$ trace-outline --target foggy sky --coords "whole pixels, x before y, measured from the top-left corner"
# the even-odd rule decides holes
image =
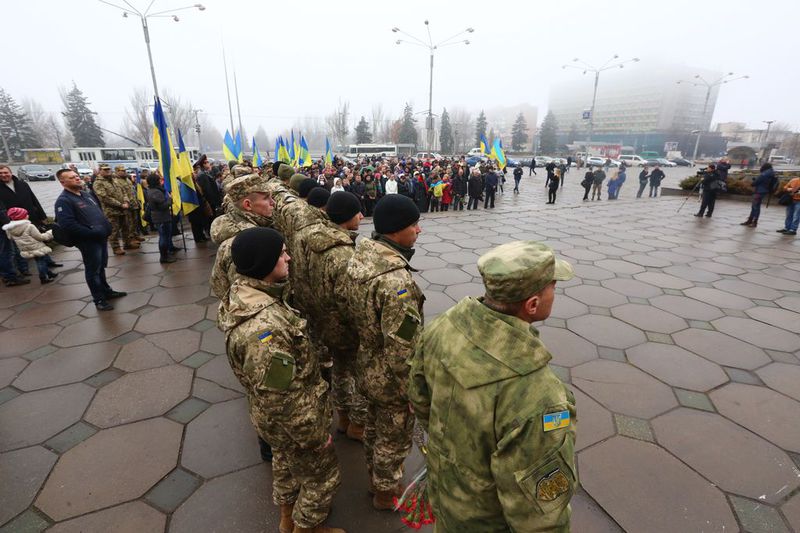
[[[798,0],[763,0],[756,3],[739,0],[607,1],[516,2],[508,1],[345,1],[261,2],[250,0],[203,0],[206,11],[189,10],[179,13],[180,23],[162,17],[149,22],[159,90],[170,89],[202,109],[223,133],[229,124],[222,59],[222,41],[227,51],[229,71],[236,68],[244,128],[251,133],[262,124],[270,136],[304,117],[325,117],[343,98],[351,103],[351,123],[363,114],[369,121],[372,105],[381,104],[387,117],[398,116],[407,100],[420,112],[427,108],[429,58],[424,48],[395,43],[394,25],[425,40],[424,19],[428,18],[435,43],[471,26],[476,30],[468,36],[472,44],[442,48],[435,56],[433,112],[460,107],[476,112],[482,108],[528,103],[538,107],[540,122],[545,115],[551,83],[581,76],[580,71],[560,68],[575,57],[597,65],[618,53],[622,59],[637,56],[643,61],[665,61],[751,76],[722,87],[712,122],[741,121],[759,129],[763,120],[778,120],[800,130],[800,107],[795,100],[800,80],[797,67],[797,45],[791,41],[800,13]],[[47,111],[61,111],[58,86],[70,86],[73,79],[89,99],[105,128],[120,128],[132,88],[152,86],[141,25],[137,18],[122,18],[122,12],[94,0],[1,0],[4,19],[3,87],[19,101],[26,97],[37,99]],[[155,0],[153,11],[182,7],[197,0]],[[150,0],[128,0],[142,10]]]

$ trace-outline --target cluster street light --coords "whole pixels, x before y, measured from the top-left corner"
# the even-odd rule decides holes
[[[434,44],[431,34],[429,21],[425,19],[424,23],[426,27],[427,35],[427,42],[403,31],[397,27],[392,27],[392,32],[401,34],[413,40],[397,39],[396,42],[397,46],[403,43],[422,47],[429,50],[430,60],[429,101],[426,123],[426,138],[427,149],[430,153],[433,149],[434,139],[434,125],[432,109],[432,91],[433,77],[434,53],[437,49],[460,44],[469,45],[471,41],[464,39],[455,41],[453,40],[467,33],[474,33],[474,28],[470,27],[444,40]]]
[[[594,126],[596,99],[600,74],[601,72],[616,68],[624,68],[624,65],[631,62],[639,62],[640,58],[635,58],[624,60],[619,60],[619,56],[615,54],[600,67],[596,67],[583,61],[578,58],[574,58],[571,64],[562,65],[562,69],[572,68],[577,69],[582,71],[584,75],[590,72],[594,74],[594,87],[591,108],[589,114],[589,129],[587,143],[592,141]],[[588,155],[588,145],[587,150]]]
[[[729,72],[720,78],[714,81],[710,82],[697,73],[692,80],[678,80],[676,84],[690,84],[694,86],[703,86],[707,88],[704,102],[703,111],[701,117],[704,122],[711,93],[714,88],[730,82],[742,79],[748,79],[749,75],[734,77],[734,72]],[[697,133],[696,143],[691,161],[695,161],[697,157],[702,130],[696,130],[691,133]]]
[[[195,4],[188,6],[151,13],[151,9],[156,0],[151,0],[146,9],[142,12],[137,9],[127,0],[122,0],[127,7],[118,5],[106,0],[98,0],[102,3],[113,7],[123,11],[122,18],[126,18],[130,15],[139,17],[141,21],[148,55],[155,97],[158,99],[159,95],[150,44],[148,21],[151,18],[170,18],[176,22],[179,22],[179,18],[175,13],[181,11],[192,9],[196,9],[203,12],[206,8],[201,4]]]

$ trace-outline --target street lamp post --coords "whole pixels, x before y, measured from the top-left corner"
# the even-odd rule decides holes
[[[151,48],[148,21],[149,18],[170,18],[176,22],[180,20],[178,16],[173,13],[190,9],[206,10],[202,4],[194,4],[190,6],[155,12],[150,12],[155,0],[152,0],[145,11],[141,12],[137,9],[127,0],[123,0],[128,7],[124,7],[105,0],[99,0],[100,2],[123,11],[123,17],[126,18],[130,15],[138,16],[141,21],[147,50],[155,97],[158,99],[159,95]]]
[[[452,41],[466,33],[474,33],[474,28],[470,27],[436,44],[433,43],[428,19],[423,22],[425,23],[428,40],[427,42],[403,31],[397,27],[392,28],[392,32],[400,33],[414,40],[413,41],[398,39],[395,44],[399,45],[405,43],[417,46],[421,46],[429,51],[430,62],[429,93],[429,103],[426,121],[426,145],[429,152],[433,150],[434,138],[434,123],[432,109],[433,69],[434,65],[434,52],[438,49],[447,46],[462,44],[469,45],[470,41],[466,39],[456,41]]]
[[[597,92],[598,88],[600,73],[607,70],[615,68],[624,68],[624,65],[631,62],[639,62],[640,58],[634,58],[626,60],[618,61],[619,55],[615,55],[599,67],[595,67],[577,58],[573,58],[573,63],[578,63],[578,65],[568,64],[562,65],[562,69],[572,68],[582,70],[584,75],[589,72],[594,73],[594,84],[592,101],[589,118],[589,130],[587,143],[591,142],[594,128],[594,118]],[[588,155],[588,145],[587,147],[587,157]]]
[[[715,81],[711,82],[708,81],[698,74],[694,76],[694,80],[678,80],[676,84],[688,83],[694,86],[705,86],[707,90],[705,96],[702,117],[704,123],[707,111],[707,108],[711,93],[714,88],[723,84],[742,79],[746,79],[750,77],[746,75],[735,77],[733,72],[729,72]],[[698,130],[697,137],[692,158],[693,163],[697,157],[702,130]]]

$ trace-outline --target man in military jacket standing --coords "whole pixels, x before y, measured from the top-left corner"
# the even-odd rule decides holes
[[[111,224],[111,233],[107,239],[110,244],[115,255],[125,255],[124,251],[120,245],[120,240],[123,240],[125,247],[130,248],[130,243],[126,241],[128,220],[127,213],[130,208],[129,198],[125,191],[118,185],[111,172],[111,166],[102,163],[99,168],[99,175],[95,181],[93,190],[100,203],[105,216]],[[136,242],[135,247],[140,247]]]
[[[414,252],[413,247],[420,232],[418,208],[412,200],[402,195],[387,195],[377,203],[373,216],[375,231],[371,239],[360,239],[346,269],[351,282],[346,287],[349,316],[355,323],[360,340],[357,354],[356,371],[358,386],[369,402],[364,438],[366,461],[374,493],[373,506],[377,509],[392,509],[392,498],[402,493],[403,462],[410,452],[413,422],[407,398],[408,362],[422,327],[424,295],[412,278],[409,262]]]
[[[546,319],[551,312],[556,281],[570,280],[574,274],[571,265],[557,258],[550,248],[534,241],[518,241],[499,246],[480,257],[477,265],[485,286],[484,298],[467,297],[431,322],[419,340],[410,367],[409,397],[418,420],[428,433],[428,492],[436,519],[435,532],[485,533],[551,531],[570,532],[570,500],[578,484],[574,453],[576,416],[574,396],[547,365],[551,356],[532,323]]]

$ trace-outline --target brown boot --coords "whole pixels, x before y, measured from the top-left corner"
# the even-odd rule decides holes
[[[346,435],[349,439],[361,442],[363,443],[364,433],[364,426],[355,423],[351,421],[348,426],[346,431]]]
[[[399,483],[394,489],[387,491],[377,491],[373,497],[373,507],[377,510],[393,510],[395,505],[394,500],[395,498],[399,498],[404,492],[404,487]]]
[[[343,411],[337,411],[338,419],[337,431],[340,433],[346,433],[350,425],[350,421],[347,412]]]
[[[139,249],[140,245],[138,241],[133,240],[125,244],[123,248],[127,250],[130,249]]]
[[[319,525],[312,528],[302,528],[295,525],[293,533],[347,533],[344,529],[339,528],[335,528]]]
[[[294,527],[294,523],[292,517],[293,509],[295,504],[281,504],[280,507],[280,518],[279,529],[280,533],[293,533]]]
[[[119,247],[114,247],[112,250],[114,255],[125,255],[125,252]]]

